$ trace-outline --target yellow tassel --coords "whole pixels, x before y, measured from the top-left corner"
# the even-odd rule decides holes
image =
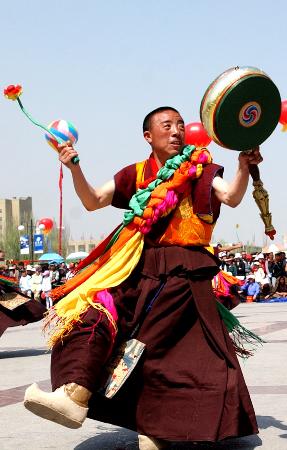
[[[81,320],[82,314],[88,310],[91,306],[103,312],[117,332],[117,326],[110,312],[102,305],[93,301],[97,292],[106,289],[119,285],[128,277],[138,263],[142,252],[144,241],[144,236],[138,231],[119,251],[114,254],[110,260],[87,280],[61,300],[49,312],[45,320],[44,329],[55,323],[55,325],[48,342],[49,347],[53,347],[56,343],[70,333],[73,328],[75,323]]]

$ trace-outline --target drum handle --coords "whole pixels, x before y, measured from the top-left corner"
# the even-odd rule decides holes
[[[263,183],[260,178],[260,172],[258,166],[250,163],[249,168],[249,172],[253,180],[253,184],[254,190],[252,194],[255,201],[260,211],[260,216],[265,226],[265,234],[269,236],[271,240],[274,240],[274,235],[277,233],[272,224],[272,215],[269,210],[269,196],[267,190],[264,188]],[[253,150],[245,152],[249,153]]]

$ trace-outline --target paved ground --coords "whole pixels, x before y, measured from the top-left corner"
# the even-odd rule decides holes
[[[45,341],[40,332],[41,323],[7,330],[0,340],[1,387],[0,394],[0,450],[68,449],[83,450],[138,450],[136,433],[97,422],[88,419],[80,430],[68,430],[57,425],[41,419],[26,411],[22,404],[24,392],[28,385],[37,380],[43,388],[50,389],[49,376],[49,365],[50,355],[46,352]],[[241,439],[233,439],[220,444],[191,446],[173,445],[173,449],[220,450],[229,450],[233,449],[248,450],[258,449],[267,450],[287,450],[287,366],[286,350],[287,334],[287,303],[277,304],[243,304],[236,308],[236,313],[242,323],[262,336],[266,341],[263,347],[258,349],[254,357],[241,364],[252,397],[260,429],[260,435]]]

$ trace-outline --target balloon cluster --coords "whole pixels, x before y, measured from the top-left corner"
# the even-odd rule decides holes
[[[48,234],[52,231],[54,224],[53,220],[49,218],[43,218],[38,221],[38,228],[42,230],[44,234]]]

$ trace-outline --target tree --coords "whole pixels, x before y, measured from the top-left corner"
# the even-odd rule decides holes
[[[6,228],[4,236],[1,243],[0,242],[0,246],[4,251],[6,260],[7,259],[12,259],[19,260],[20,258],[20,249],[19,236],[19,232],[17,228],[11,227],[7,228]]]

